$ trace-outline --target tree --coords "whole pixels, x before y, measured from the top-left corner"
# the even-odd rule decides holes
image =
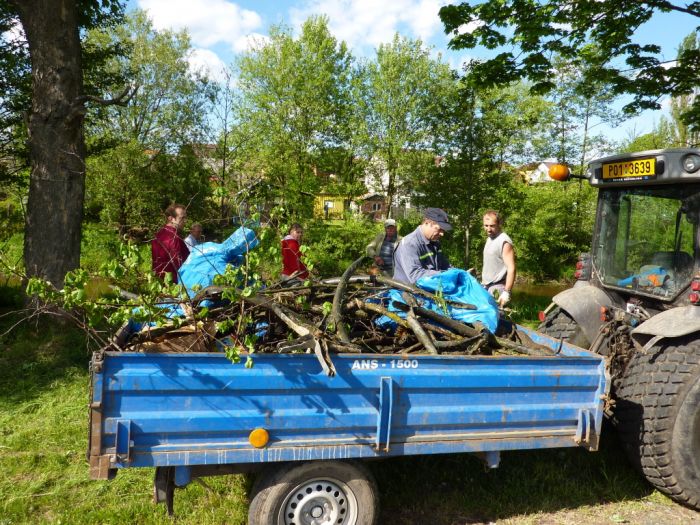
[[[529,95],[525,86],[518,84],[504,88],[478,89],[464,81],[460,92],[453,95],[448,104],[439,113],[446,129],[444,134],[449,140],[440,147],[445,153],[441,164],[433,169],[432,175],[414,183],[423,203],[439,203],[449,212],[457,231],[464,233],[464,258],[465,268],[473,265],[471,250],[474,236],[481,240],[481,213],[489,208],[496,208],[505,215],[518,208],[521,200],[520,185],[515,166],[526,160],[538,155],[543,147],[548,128],[549,104],[541,97]],[[454,233],[453,243],[459,242]]]
[[[700,142],[700,133],[697,129],[691,130],[684,120],[684,116],[692,107],[700,92],[700,87],[696,86],[690,92],[677,95],[671,99],[671,112],[674,124],[677,130],[677,147],[696,147]],[[695,31],[685,37],[681,44],[678,54],[679,59],[685,54],[687,50],[698,50],[700,47],[700,39]]]
[[[570,164],[574,170],[580,174],[590,160],[610,152],[612,147],[603,135],[592,133],[595,127],[605,123],[615,127],[622,120],[621,115],[611,107],[615,97],[605,84],[594,80],[584,86],[577,86],[576,81],[580,74],[578,69],[560,59],[555,59],[554,64],[557,76],[557,84],[549,93],[547,97],[552,103],[551,150],[547,156],[556,157],[558,162]]]
[[[98,49],[118,44],[129,51],[124,55],[112,58],[105,66],[108,73],[129,78],[138,87],[126,106],[98,108],[103,118],[94,118],[88,128],[89,143],[97,143],[102,151],[88,160],[88,189],[94,205],[101,207],[103,219],[117,225],[122,235],[133,227],[154,226],[162,220],[161,212],[170,203],[178,201],[189,205],[189,215],[194,216],[203,209],[205,200],[209,195],[209,175],[197,157],[209,156],[209,150],[200,143],[205,131],[210,91],[207,80],[190,71],[187,59],[191,49],[190,39],[185,32],[155,31],[143,10],[128,15],[125,23],[114,27],[90,32],[87,42]]]
[[[669,148],[677,144],[678,139],[676,134],[678,130],[670,121],[662,117],[651,132],[643,134],[637,134],[633,132],[630,135],[621,145],[618,152],[623,153],[627,152],[631,153],[640,151]]]
[[[397,196],[405,195],[407,189],[400,187],[402,163],[419,151],[432,153],[432,146],[440,132],[439,122],[432,117],[437,114],[436,109],[444,105],[444,101],[456,87],[455,80],[447,65],[430,57],[430,50],[424,47],[420,40],[412,40],[401,37],[397,33],[390,44],[381,44],[377,50],[376,60],[366,64],[363,77],[364,84],[361,90],[361,109],[364,115],[365,153],[376,168],[376,177],[380,182],[390,205],[394,204]],[[435,154],[423,166],[422,174],[426,174],[433,164]]]
[[[493,50],[509,44],[514,50],[501,52],[494,57],[477,65],[470,74],[481,83],[488,85],[507,83],[526,78],[533,82],[533,92],[542,93],[550,90],[558,84],[553,60],[556,55],[580,69],[581,75],[578,84],[584,86],[596,80],[610,85],[614,94],[632,93],[634,99],[624,108],[629,112],[660,108],[659,99],[668,94],[676,96],[690,93],[700,82],[700,50],[691,48],[682,49],[676,63],[664,64],[656,56],[661,48],[654,43],[641,45],[631,42],[639,26],[649,21],[654,13],[675,11],[700,18],[700,2],[691,2],[684,6],[674,4],[668,0],[524,0],[487,0],[482,2],[444,6],[439,13],[447,32],[453,35],[449,46],[454,49],[475,48],[478,44]],[[684,114],[684,120],[693,126],[700,126],[700,105],[694,103]],[[615,60],[624,59],[624,66]]]
[[[329,151],[345,150],[348,160],[354,157],[351,144],[353,106],[350,89],[353,77],[352,58],[344,42],[338,43],[328,30],[326,17],[312,17],[303,24],[300,36],[296,39],[284,27],[273,27],[270,32],[270,42],[263,43],[241,56],[238,62],[241,103],[239,121],[251,138],[247,145],[247,170],[262,175],[273,189],[273,193],[297,215],[309,215],[312,201],[306,196],[319,187],[318,173]]]
[[[16,15],[23,27],[31,60],[32,83],[31,104],[28,121],[31,168],[24,245],[25,266],[28,275],[42,276],[60,287],[67,271],[78,267],[80,258],[81,225],[83,209],[85,176],[83,122],[87,99],[83,83],[82,54],[80,35],[81,28],[96,27],[120,16],[123,6],[116,0],[87,1],[55,0],[27,0],[0,3],[0,11],[6,16]]]

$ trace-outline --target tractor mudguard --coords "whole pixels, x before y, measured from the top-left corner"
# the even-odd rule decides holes
[[[646,335],[666,337],[677,337],[690,334],[700,330],[700,308],[696,306],[685,306],[669,309],[654,316],[642,323],[632,331],[632,335],[642,334]]]
[[[553,302],[568,313],[580,327],[588,341],[594,341],[602,323],[600,319],[600,306],[610,306],[612,302],[605,292],[595,286],[589,285],[579,285],[559,293],[552,298]]]

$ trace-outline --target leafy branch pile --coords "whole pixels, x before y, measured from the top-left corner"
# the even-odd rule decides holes
[[[47,281],[30,280],[28,292],[40,298],[44,305],[55,305],[86,329],[101,347],[114,350],[157,352],[223,351],[233,362],[238,362],[242,353],[247,354],[246,366],[252,366],[252,353],[314,353],[328,375],[335,373],[330,353],[405,353],[474,355],[499,353],[537,355],[550,355],[553,351],[524,339],[522,334],[511,333],[497,338],[478,323],[471,325],[457,321],[444,314],[423,307],[424,300],[431,299],[447,313],[449,307],[473,309],[472,305],[451,302],[442,297],[381,275],[353,275],[364,263],[364,257],[352,263],[341,277],[302,283],[288,288],[282,280],[264,287],[258,275],[250,273],[246,265],[239,267],[229,266],[224,274],[217,276],[213,285],[200,290],[191,299],[176,285],[145,275],[138,295],[126,293],[105,295],[93,301],[85,298],[89,277],[83,269],[70,274],[63,290],[55,290]],[[114,279],[121,277],[124,267],[113,261],[103,268]],[[390,287],[401,291],[403,302],[393,301],[385,296]],[[389,318],[395,325],[395,329],[383,329],[375,322],[381,317]],[[123,255],[133,265],[138,252],[129,249],[128,244]],[[396,310],[405,312],[405,317],[397,315]]]

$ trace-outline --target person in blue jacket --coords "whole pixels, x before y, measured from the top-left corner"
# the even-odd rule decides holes
[[[422,223],[411,233],[401,240],[394,254],[394,279],[410,284],[414,284],[422,277],[436,274],[450,267],[448,260],[440,251],[440,240],[446,232],[452,230],[452,226],[449,222],[447,213],[439,208],[428,208],[424,210]]]

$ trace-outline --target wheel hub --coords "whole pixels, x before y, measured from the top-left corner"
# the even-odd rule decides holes
[[[356,519],[356,504],[353,496],[344,483],[322,479],[308,481],[296,487],[288,496],[283,506],[284,519],[279,521],[285,525],[353,525]]]

